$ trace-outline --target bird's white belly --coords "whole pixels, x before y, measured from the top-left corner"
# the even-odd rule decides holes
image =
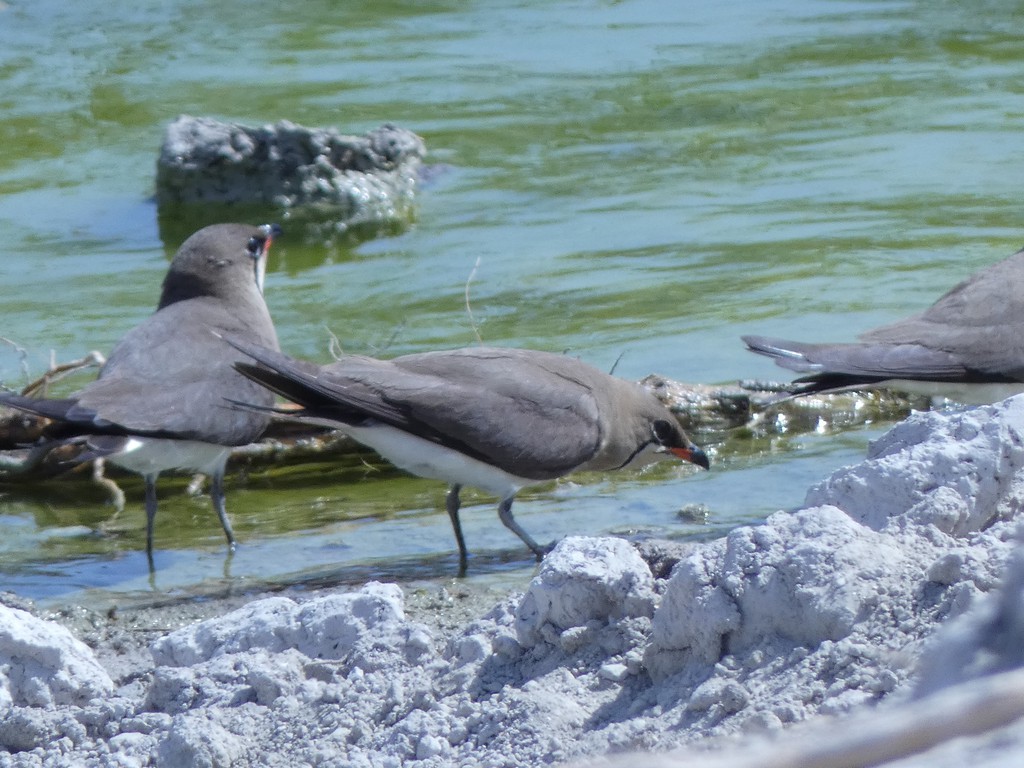
[[[123,450],[106,458],[118,466],[143,475],[157,474],[165,470],[182,469],[194,470],[208,474],[215,474],[223,468],[231,448],[206,442],[152,438],[132,437]]]
[[[537,481],[519,477],[440,445],[423,439],[391,426],[379,424],[371,427],[357,427],[345,426],[343,431],[358,441],[374,449],[383,457],[398,467],[415,475],[473,487],[489,492],[502,499],[512,496],[521,488]]]

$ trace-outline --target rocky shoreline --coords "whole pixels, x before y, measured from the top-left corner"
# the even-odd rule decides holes
[[[13,598],[0,611],[0,747],[0,765],[126,765],[521,766],[614,760],[608,754],[637,751],[661,753],[660,764],[693,764],[694,751],[726,750],[723,764],[766,764],[765,755],[805,755],[771,765],[856,765],[856,749],[877,749],[880,731],[949,695],[998,698],[998,681],[1020,665],[1024,636],[1021,594],[1024,566],[1014,560],[1024,488],[1024,398],[953,413],[916,413],[873,444],[865,461],[837,472],[810,490],[803,510],[772,515],[763,525],[739,527],[715,542],[635,547],[619,539],[568,538],[547,557],[523,595],[458,595],[458,588],[411,595],[395,584],[369,583],[353,591],[285,592],[103,615],[78,610],[45,618]],[[1012,691],[1002,717],[967,742],[953,723],[931,740],[898,738],[869,762],[905,765],[964,765],[1009,765],[1024,756],[1024,727],[1015,721]],[[838,740],[825,740],[834,753],[808,763],[806,749],[822,750],[821,729],[834,729],[835,718],[862,729],[852,758],[837,759]],[[663,754],[684,747],[686,757]]]

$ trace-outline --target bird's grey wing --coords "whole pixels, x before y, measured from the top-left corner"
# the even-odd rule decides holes
[[[67,413],[76,407],[76,399],[48,399],[28,397],[12,393],[0,393],[0,404],[1,404],[53,420],[62,421],[68,420]]]
[[[91,421],[98,427],[113,431],[208,441],[231,445],[245,444],[260,437],[270,418],[265,414],[231,408],[228,397],[268,407],[273,401],[272,393],[233,370],[231,362],[243,358],[211,330],[234,325],[231,315],[219,306],[198,300],[178,303],[161,310],[159,322],[145,321],[127,334],[113,350],[98,379],[86,386],[77,396],[77,405],[66,417],[82,422]],[[201,313],[204,323],[180,323],[186,313]]]
[[[423,425],[447,441],[453,441],[492,464],[499,465],[523,477],[546,479],[562,476],[594,457],[604,436],[601,416],[586,375],[574,376],[576,360],[522,350],[475,348],[467,350],[402,357],[392,362],[409,376],[388,387],[384,395],[388,401],[401,407],[410,421]]]
[[[922,313],[870,331],[859,337],[867,344],[919,345],[937,351],[946,352],[976,377],[1010,381],[1024,380],[1024,250],[1006,259],[976,273],[953,288]]]
[[[526,365],[513,356],[485,356],[470,362],[462,352],[411,355],[388,362],[351,355],[323,368],[278,353],[235,343],[261,365],[238,364],[237,369],[305,408],[303,415],[357,426],[374,419],[531,479],[546,479],[560,476],[592,457],[602,437],[596,404],[586,387],[534,366]]]
[[[933,381],[965,381],[972,374],[954,354],[910,343],[894,344],[877,343],[849,344],[815,344],[756,336],[743,336],[744,341],[750,350],[773,358],[778,365],[801,374],[807,374],[806,378],[819,377],[826,374],[836,374],[851,378],[840,385],[897,379],[919,379]]]
[[[378,387],[364,383],[363,377],[372,382],[387,378],[378,369],[388,369],[391,363],[357,356],[346,356],[342,362],[327,366],[296,359],[277,351],[231,337],[226,337],[228,343],[256,362],[241,361],[233,364],[235,370],[259,385],[303,407],[303,411],[288,415],[301,420],[305,418],[335,421],[339,424],[357,426],[373,419],[405,428],[405,416],[400,409],[388,403],[380,394]],[[232,398],[239,405],[255,405],[240,398]]]

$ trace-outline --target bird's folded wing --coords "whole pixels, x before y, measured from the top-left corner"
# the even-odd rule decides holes
[[[236,372],[230,363],[242,357],[210,330],[232,322],[229,312],[201,301],[185,301],[161,310],[162,322],[151,322],[155,315],[129,332],[113,350],[98,379],[85,386],[75,397],[77,404],[62,417],[105,431],[198,440],[229,445],[245,444],[258,438],[269,421],[268,415],[231,408],[224,398],[229,397],[264,406],[272,404],[273,396],[263,388]],[[202,313],[204,323],[175,323],[176,315]]]
[[[226,399],[228,392],[232,398],[262,406],[270,405],[273,401],[267,390],[228,368],[200,381],[159,383],[140,392],[137,383],[116,379],[99,379],[84,390],[77,406],[64,417],[82,425],[84,431],[113,434],[131,434],[202,441],[227,445],[243,445],[259,438],[269,421],[269,415],[232,408]]]
[[[948,353],[974,374],[991,380],[1024,381],[1024,292],[1020,289],[1024,281],[1024,250],[974,274],[951,289],[927,309],[919,314],[872,330],[860,336],[863,342],[901,345],[914,344]]]
[[[400,404],[412,426],[410,430],[479,457],[516,475],[533,479],[550,479],[569,473],[578,466],[592,459],[599,449],[602,436],[599,422],[593,412],[593,400],[588,393],[581,393],[575,402],[558,404],[553,400],[545,400],[543,392],[534,391],[519,393],[490,390],[447,382],[408,387],[402,386],[389,388],[386,397],[391,403]]]
[[[50,419],[55,420],[66,420],[68,412],[73,410],[76,406],[76,401],[72,399],[45,399],[28,397],[12,393],[0,393],[0,404]]]
[[[962,381],[972,379],[973,373],[952,353],[926,348],[918,344],[814,344],[747,335],[744,340],[752,351],[772,357],[778,365],[793,371],[813,376],[822,373],[838,374],[878,381],[893,379],[917,379],[933,381]]]
[[[447,366],[443,353],[430,353],[430,365],[422,365],[424,356],[411,356],[390,362],[351,355],[322,368],[266,350],[237,345],[263,365],[238,364],[237,369],[306,408],[306,416],[338,420],[339,424],[362,425],[374,419],[525,477],[547,480],[564,474],[593,457],[603,437],[595,403],[588,388],[518,362],[511,366],[503,358],[466,365],[464,357],[455,353]]]
[[[1024,321],[1016,325],[971,326],[940,324],[920,316],[866,333],[861,338],[869,345],[879,344],[904,346],[915,345],[944,354],[955,360],[969,373],[965,378],[978,378],[993,381],[1024,381]]]

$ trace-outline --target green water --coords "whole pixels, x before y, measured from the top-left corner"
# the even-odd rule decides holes
[[[475,343],[477,329],[486,342],[567,351],[630,379],[654,372],[696,383],[779,377],[781,371],[742,350],[742,332],[836,341],[921,308],[969,272],[1005,256],[1024,243],[1019,166],[1024,160],[1024,60],[1020,55],[1020,3],[886,2],[528,2],[239,3],[12,0],[0,5],[0,296],[4,308],[0,357],[0,379],[13,387],[57,361],[108,348],[153,308],[168,257],[196,224],[159,216],[152,198],[155,161],[164,126],[181,112],[258,125],[283,119],[359,133],[390,120],[424,136],[435,168],[409,228],[383,238],[318,243],[294,234],[275,244],[266,293],[286,351],[325,361],[331,332],[348,351],[388,355]],[[85,482],[6,491],[0,498],[0,587],[48,601],[98,600],[317,579],[444,578],[455,572],[441,485],[362,466],[313,465],[230,478],[228,503],[242,546],[229,560],[207,499],[184,496],[185,479],[162,482],[156,577],[150,581],[142,552],[141,485],[127,480],[128,509],[104,536],[94,532],[111,511]],[[580,478],[524,492],[516,506],[518,520],[540,541],[574,533],[657,533],[704,538],[800,503],[808,485],[859,456],[883,425],[842,435],[798,436],[779,448],[718,451],[711,474],[664,466],[642,475]],[[466,535],[480,573],[503,573],[520,586],[533,565],[516,539],[498,524],[491,499],[470,494],[465,512]],[[706,521],[691,520],[678,511],[695,503],[707,507]],[[469,275],[473,319],[464,306]]]

